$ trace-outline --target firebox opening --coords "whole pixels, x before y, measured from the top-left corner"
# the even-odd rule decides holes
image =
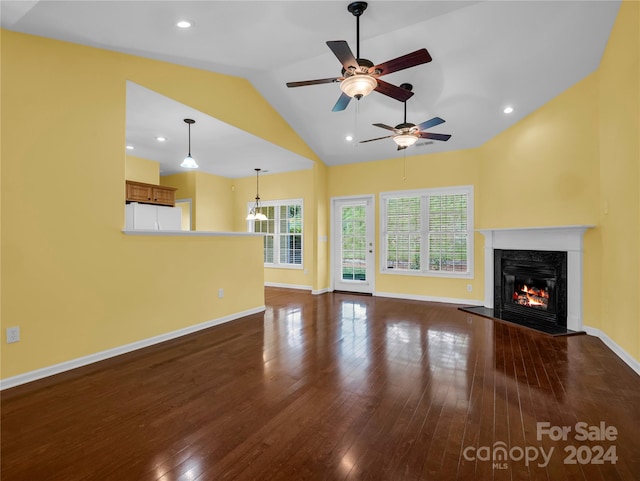
[[[530,278],[526,279],[516,276],[513,282],[514,288],[513,294],[511,298],[512,302],[519,305],[530,307],[538,309],[547,310],[549,306],[550,288],[547,286],[550,282]]]
[[[494,310],[497,318],[530,323],[566,327],[566,301],[567,297],[566,252],[550,251],[503,250],[496,249],[494,253],[495,265]]]

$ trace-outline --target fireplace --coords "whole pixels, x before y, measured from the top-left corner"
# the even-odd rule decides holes
[[[566,226],[511,228],[482,229],[478,230],[485,237],[484,254],[484,300],[482,304],[487,312],[494,312],[495,288],[494,250],[533,250],[549,252],[566,252],[566,329],[575,332],[582,331],[583,327],[582,315],[583,285],[583,274],[582,270],[583,256],[583,234],[594,225],[568,225]]]
[[[567,328],[567,252],[559,251],[519,250],[494,249],[494,315],[499,318],[541,327]]]

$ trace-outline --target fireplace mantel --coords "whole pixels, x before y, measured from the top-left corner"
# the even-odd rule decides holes
[[[493,308],[494,270],[494,249],[536,250],[563,251],[567,252],[567,281],[568,285],[567,298],[567,328],[576,331],[582,330],[582,306],[583,276],[582,272],[583,254],[583,235],[586,230],[596,226],[590,225],[573,225],[565,226],[514,228],[477,229],[485,238],[484,273],[484,307]]]

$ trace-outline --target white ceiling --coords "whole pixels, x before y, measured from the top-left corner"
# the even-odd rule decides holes
[[[356,20],[347,10],[348,1],[1,1],[0,10],[2,28],[138,55],[247,78],[328,166],[479,146],[594,71],[599,63],[621,2],[617,1],[372,1],[360,19],[360,54],[377,64],[426,47],[434,61],[385,76],[383,80],[398,85],[405,82],[413,84],[415,94],[407,103],[407,121],[417,124],[438,115],[447,121],[429,131],[452,134],[449,142],[435,142],[397,152],[392,139],[360,144],[356,142],[389,134],[371,123],[399,124],[403,119],[403,104],[376,92],[358,102],[352,101],[344,112],[331,111],[341,91],[336,83],[287,89],[285,82],[340,76],[341,65],[325,44],[329,40],[346,40],[356,53]],[[132,83],[127,87],[127,141],[136,147],[132,154],[158,161],[164,174],[180,171],[178,165],[186,153],[187,129],[184,118],[196,119],[192,129],[192,153],[204,171],[228,177],[250,176],[255,166],[275,172],[310,168],[310,161]],[[174,25],[183,18],[192,22],[192,28],[183,31]],[[154,138],[163,134],[170,140],[161,145]],[[509,116],[502,112],[507,104],[516,109]],[[355,136],[356,141],[346,142],[347,134]]]

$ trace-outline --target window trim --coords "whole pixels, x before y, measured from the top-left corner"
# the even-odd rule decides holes
[[[475,245],[474,238],[475,234],[474,225],[474,185],[469,185],[383,192],[379,193],[380,210],[380,220],[379,243],[380,247],[379,274],[427,277],[469,279],[474,278],[474,255]],[[425,225],[420,232],[423,236],[421,244],[421,265],[427,267],[420,270],[400,270],[387,268],[387,245],[386,241],[387,229],[387,199],[407,197],[422,197],[424,202],[432,195],[447,195],[450,194],[467,194],[467,261],[468,271],[463,273],[432,271],[428,269],[428,248],[427,242],[428,228],[428,213],[424,213],[428,203],[421,204],[421,218]]]
[[[278,206],[299,205],[301,210],[302,228],[300,233],[301,239],[301,264],[279,263],[271,263],[263,262],[265,268],[304,270],[304,257],[305,253],[304,238],[305,225],[304,218],[304,203],[302,198],[296,198],[294,199],[289,199],[265,201],[260,201],[261,207],[274,207],[274,212],[279,212]],[[282,235],[279,231],[279,223],[274,219],[275,226],[278,231],[272,234],[260,232],[263,236],[270,235],[274,235],[274,253],[278,252],[279,257],[279,236]],[[254,233],[255,221],[247,220],[247,231]],[[247,215],[255,204],[255,200],[247,203]],[[264,256],[264,245],[263,247],[263,258]]]

